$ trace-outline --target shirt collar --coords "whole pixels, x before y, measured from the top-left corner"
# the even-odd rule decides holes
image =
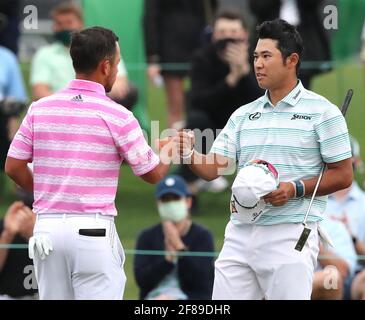
[[[300,99],[305,90],[305,89],[300,80],[298,80],[298,82],[296,86],[278,103],[283,102],[290,106],[294,107],[296,104]],[[260,101],[264,104],[264,108],[266,106],[273,106],[269,98],[269,93],[267,89],[265,93],[260,99]]]
[[[71,89],[79,90],[90,91],[95,92],[100,94],[105,95],[105,88],[99,83],[87,80],[85,80],[75,79],[69,82],[68,88]]]

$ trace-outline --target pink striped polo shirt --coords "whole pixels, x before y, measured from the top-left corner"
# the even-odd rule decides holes
[[[155,154],[147,143],[138,122],[131,112],[122,106],[114,102],[106,96],[104,87],[98,83],[82,80],[72,80],[66,88],[48,97],[39,100],[31,105],[9,149],[8,156],[16,159],[27,160],[33,163],[34,185],[34,211],[39,214],[46,213],[100,213],[104,215],[116,215],[115,199],[118,183],[119,169],[124,159],[130,165],[135,175],[139,176],[147,173],[159,164],[159,157]]]

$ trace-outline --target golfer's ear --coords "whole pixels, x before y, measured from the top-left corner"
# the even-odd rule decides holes
[[[110,66],[110,61],[107,59],[102,60],[99,64],[99,67],[103,75],[106,75],[110,73],[111,65]]]
[[[288,56],[286,60],[287,60],[287,64],[288,64],[294,68],[298,65],[300,59],[298,54],[296,53],[292,53],[292,54]]]

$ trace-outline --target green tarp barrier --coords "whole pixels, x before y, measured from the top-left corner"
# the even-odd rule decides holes
[[[361,45],[361,34],[365,16],[365,0],[337,0],[338,16],[338,29],[334,31],[332,46],[333,59],[338,60],[343,60],[358,55]]]
[[[122,56],[127,68],[129,79],[138,87],[139,93],[139,99],[138,103],[132,111],[139,121],[143,129],[149,131],[150,122],[147,113],[145,92],[146,94],[146,77],[145,69],[140,66],[145,64],[142,24],[143,0],[83,0],[82,2],[84,13],[85,22],[86,26],[102,26],[113,30],[118,35]]]

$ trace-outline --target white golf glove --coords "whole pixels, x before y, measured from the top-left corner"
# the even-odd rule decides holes
[[[326,230],[319,224],[318,227],[318,232],[321,240],[323,244],[328,245],[332,247],[334,247],[334,245],[332,240],[330,236]]]
[[[29,240],[28,251],[30,259],[34,259],[35,255],[36,251],[41,260],[44,260],[50,253],[53,249],[51,241],[48,235],[44,234],[39,234],[32,236]]]

